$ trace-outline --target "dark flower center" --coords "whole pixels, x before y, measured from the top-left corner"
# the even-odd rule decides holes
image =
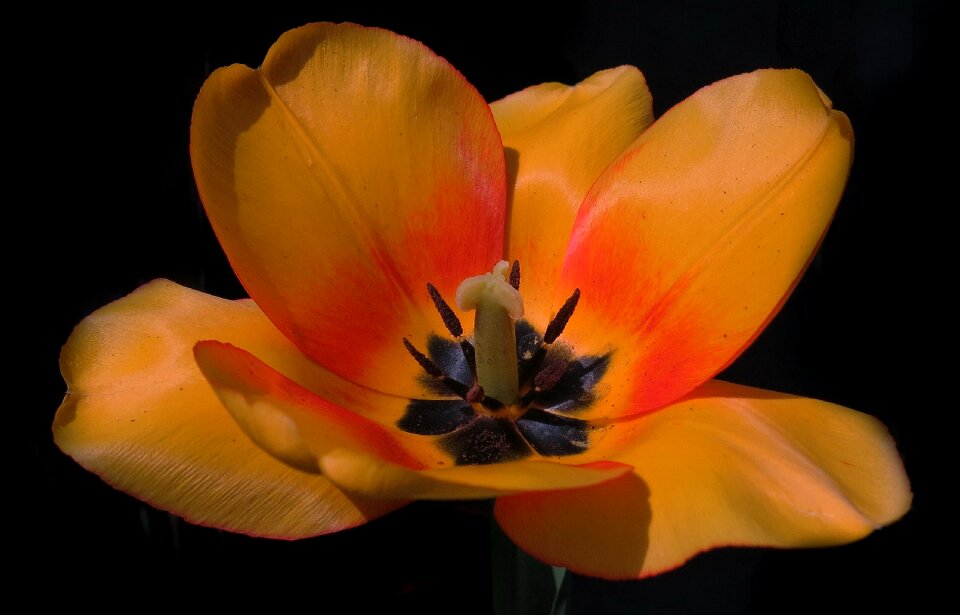
[[[427,341],[427,352],[423,353],[404,338],[404,346],[426,372],[419,377],[423,387],[437,395],[451,397],[438,400],[411,400],[397,426],[406,432],[437,437],[438,445],[458,464],[487,464],[520,459],[535,454],[546,456],[563,456],[581,453],[589,447],[590,426],[588,422],[569,416],[585,409],[596,401],[595,386],[606,372],[611,356],[578,356],[559,339],[580,298],[579,289],[565,302],[542,334],[530,323],[522,318],[512,323],[509,337],[514,340],[515,352],[510,352],[511,368],[516,370],[516,392],[514,400],[500,400],[486,394],[477,367],[477,356],[484,348],[474,348],[474,340],[463,337],[463,328],[457,316],[431,284],[428,290],[441,317],[453,340],[431,335]],[[509,277],[510,286],[518,292],[520,283],[519,264],[515,261]]]

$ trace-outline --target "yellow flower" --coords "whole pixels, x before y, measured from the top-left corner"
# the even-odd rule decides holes
[[[738,356],[776,313],[801,275],[828,226],[845,183],[853,145],[850,125],[803,72],[769,70],[733,77],[701,90],[654,122],[644,78],[631,66],[600,72],[574,87],[550,84],[532,87],[488,106],[459,73],[420,44],[387,31],[318,23],[284,34],[258,70],[236,65],[216,71],[203,87],[194,109],[191,149],[200,194],[217,235],[252,300],[225,301],[163,281],[154,282],[84,319],[63,349],[62,370],[70,388],[54,422],[55,440],[66,453],[119,488],[197,523],[255,535],[295,538],[352,528],[418,498],[496,498],[496,519],[516,544],[546,562],[606,578],[636,578],[671,569],[700,551],[722,545],[810,546],[848,542],[900,517],[910,505],[909,484],[885,427],[869,416],[823,402],[710,380]],[[519,281],[500,266],[483,280],[463,283],[504,259],[523,264]],[[456,297],[461,308],[477,308],[477,330],[446,303]]]

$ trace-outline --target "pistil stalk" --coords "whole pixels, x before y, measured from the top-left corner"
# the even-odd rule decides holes
[[[519,292],[509,283],[510,265],[504,260],[495,265],[491,273],[472,277],[463,281],[457,290],[456,301],[461,310],[475,310],[474,335],[473,343],[476,351],[477,377],[486,395],[508,405],[514,404],[518,398],[519,383],[516,350],[515,323],[523,314],[523,302]]]

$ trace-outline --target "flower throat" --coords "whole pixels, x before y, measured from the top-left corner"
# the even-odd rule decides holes
[[[520,294],[520,261],[514,261],[512,266],[506,261],[499,261],[490,273],[468,278],[461,283],[456,292],[456,303],[462,311],[476,311],[473,342],[463,337],[463,328],[459,319],[434,286],[428,283],[427,290],[448,331],[458,342],[472,375],[472,385],[468,387],[458,380],[453,379],[404,337],[403,342],[408,351],[430,376],[436,379],[450,392],[470,403],[500,416],[510,415],[514,418],[521,416],[539,394],[550,390],[563,376],[567,366],[566,362],[544,363],[549,347],[557,340],[575,310],[580,294],[579,288],[569,297],[551,321],[542,337],[532,330],[517,341],[517,322],[524,314],[523,300]]]
[[[436,443],[457,465],[486,464],[519,459],[532,455],[565,456],[581,453],[589,448],[593,425],[571,415],[589,408],[598,398],[598,384],[609,364],[611,352],[600,356],[576,355],[570,346],[558,341],[580,300],[579,289],[567,299],[542,334],[523,317],[519,263],[499,262],[489,274],[472,277],[462,282],[455,296],[460,309],[475,311],[474,338],[466,339],[460,320],[432,284],[426,285],[435,307],[453,339],[429,335],[425,354],[404,337],[404,346],[426,373],[419,377],[422,386],[440,399],[411,399],[397,426],[408,433],[437,438]]]

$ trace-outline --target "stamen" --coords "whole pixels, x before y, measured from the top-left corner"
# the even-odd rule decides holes
[[[478,384],[474,384],[467,391],[464,398],[468,403],[475,404],[479,404],[491,411],[496,411],[504,409],[505,405],[493,398],[486,396],[483,387]]]
[[[544,344],[552,344],[562,333],[577,305],[580,295],[580,291],[578,287],[566,301],[549,324],[543,337]]]
[[[443,299],[438,290],[431,283],[427,283],[427,288],[431,298],[446,327],[453,337],[460,338],[463,333],[463,328],[459,319],[447,302]],[[471,343],[468,340],[460,339],[460,346],[471,373],[474,382],[477,382],[477,373],[475,351]]]
[[[509,283],[515,290],[519,291],[520,287],[520,267],[519,260],[514,260],[511,269],[509,276]]]
[[[470,388],[458,381],[444,374],[441,369],[426,356],[412,345],[407,338],[403,338],[404,345],[408,352],[428,374],[440,380],[443,385],[454,394],[466,400]]]
[[[472,404],[475,403],[481,403],[484,399],[484,391],[482,387],[478,384],[474,384],[467,392],[466,397],[466,401]]]
[[[557,361],[546,366],[534,377],[534,387],[539,391],[547,391],[553,388],[559,381],[567,371],[568,363],[565,359],[562,361]]]
[[[540,371],[536,375],[533,379],[533,385],[521,398],[519,403],[521,407],[529,406],[536,398],[538,394],[552,389],[561,379],[566,374],[569,362],[565,360],[552,362],[548,364]],[[539,363],[541,363],[546,354],[545,350],[541,347],[540,351],[542,354]]]
[[[412,345],[407,338],[403,338],[403,344],[408,352],[429,375],[439,378],[444,375],[441,369],[426,356]]]
[[[463,328],[459,319],[437,290],[431,283],[427,283],[427,288],[433,302],[444,323],[445,326],[452,335],[459,338],[463,333]]]

